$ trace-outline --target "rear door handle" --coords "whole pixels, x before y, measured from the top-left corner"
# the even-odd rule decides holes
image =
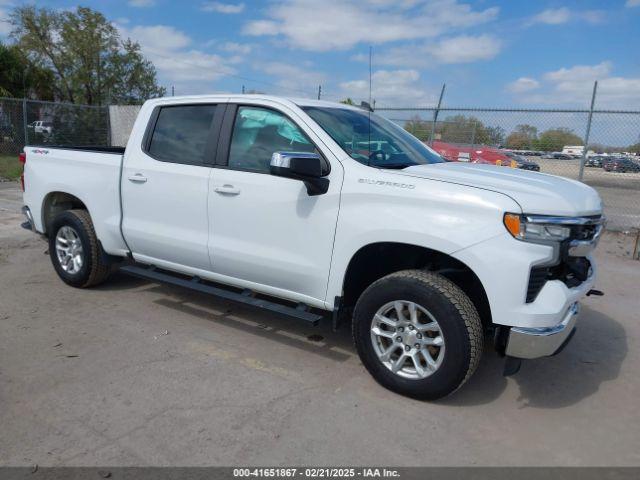
[[[128,177],[129,181],[136,183],[144,183],[148,180],[147,179],[144,175],[138,173],[134,175]]]
[[[237,195],[240,193],[240,189],[237,188],[232,185],[228,184],[224,184],[226,185],[215,187],[214,190],[215,192],[220,194],[229,195]]]

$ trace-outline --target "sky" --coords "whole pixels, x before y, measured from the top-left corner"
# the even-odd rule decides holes
[[[139,42],[146,57],[157,67],[159,83],[177,95],[250,90],[299,97],[315,97],[321,84],[323,99],[338,100],[349,97],[359,101],[369,97],[369,50],[372,46],[372,94],[377,106],[434,106],[443,83],[447,83],[444,105],[464,107],[494,107],[499,106],[577,108],[588,108],[594,80],[600,81],[596,108],[640,109],[640,0],[529,0],[321,0],[209,1],[130,0],[106,1],[87,0],[81,4],[99,10],[120,29],[121,35]],[[2,21],[13,6],[25,3],[18,0],[0,0],[0,38],[6,41],[10,26]],[[38,0],[37,5],[61,10],[77,6],[76,2],[64,0]]]

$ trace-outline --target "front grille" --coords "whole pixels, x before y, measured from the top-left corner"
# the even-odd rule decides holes
[[[590,225],[576,225],[571,227],[571,236],[569,240],[592,240],[601,226],[592,224]]]
[[[575,218],[551,217],[537,217],[538,223],[552,223],[570,228],[570,237],[560,244],[559,253],[556,263],[549,265],[532,267],[530,273],[526,297],[526,304],[534,301],[548,280],[560,280],[569,288],[577,287],[591,276],[592,268],[590,261],[581,254],[573,256],[569,253],[579,251],[580,244],[596,245],[604,227],[604,219],[599,215]]]
[[[534,301],[538,295],[548,278],[549,272],[549,267],[535,267],[531,269],[527,291],[526,299],[526,303],[530,303]]]

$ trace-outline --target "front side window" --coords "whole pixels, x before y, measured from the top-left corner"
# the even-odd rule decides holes
[[[243,170],[247,170],[265,173],[269,173],[271,157],[276,152],[314,152],[315,148],[313,144],[297,125],[281,113],[266,108],[242,106],[238,108],[233,131],[229,154],[229,167]]]
[[[442,157],[408,132],[389,120],[369,112],[352,109],[333,107],[303,107],[304,111],[335,141],[343,148],[350,157],[364,164],[378,168],[400,169],[415,165],[443,163]]]
[[[169,162],[185,164],[200,165],[204,163],[205,157],[205,151],[215,110],[215,105],[189,105],[185,106],[175,106],[161,107],[147,152],[156,159]]]

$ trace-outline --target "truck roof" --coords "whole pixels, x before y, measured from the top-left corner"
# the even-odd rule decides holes
[[[355,109],[361,111],[360,107],[334,102],[313,99],[260,94],[208,94],[206,95],[192,95],[182,96],[164,97],[148,100],[148,103],[168,105],[166,104],[180,104],[192,101],[198,102],[209,101],[216,101],[230,99],[237,101],[241,99],[266,100],[287,104],[293,104],[302,107],[310,106]]]

